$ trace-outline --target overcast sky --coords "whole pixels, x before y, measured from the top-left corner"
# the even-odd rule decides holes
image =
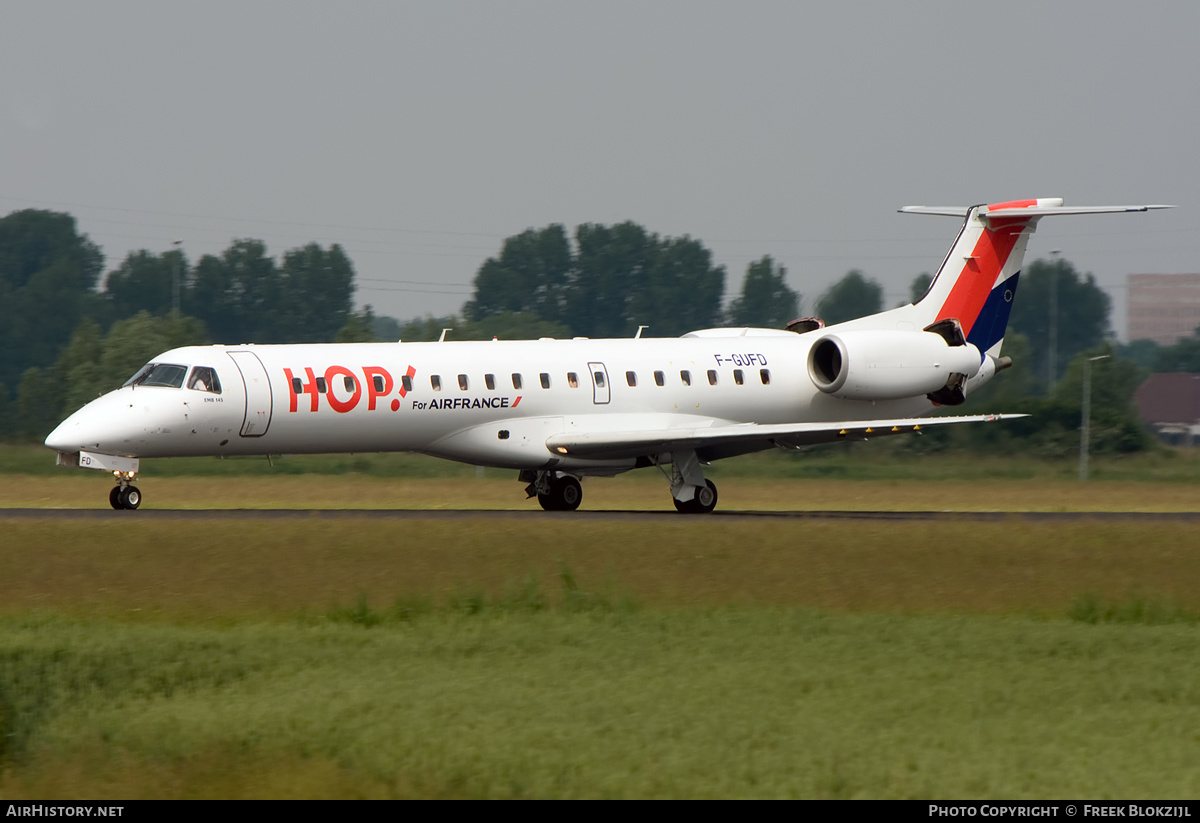
[[[824,288],[855,266],[883,284],[889,304],[902,301],[915,274],[936,269],[957,229],[954,219],[896,214],[905,204],[956,205],[1055,195],[1072,204],[1174,203],[1173,212],[1046,219],[1029,245],[1031,259],[1055,250],[1097,279],[1115,298],[1114,329],[1125,336],[1125,277],[1129,272],[1200,272],[1196,201],[1200,186],[1200,3],[1060,2],[697,2],[397,2],[175,2],[8,0],[0,33],[0,214],[28,207],[67,211],[104,250],[109,270],[134,249],[165,251],[179,238],[191,260],[224,250],[235,237],[262,238],[273,255],[311,241],[343,244],[357,267],[357,302],[402,319],[458,311],[480,264],[510,235],[552,223],[635,221],[662,235],[698,237],[727,269],[727,300],[737,293],[747,263],[768,253],[782,262],[809,309]]]

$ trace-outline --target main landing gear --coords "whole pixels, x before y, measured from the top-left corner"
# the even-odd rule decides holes
[[[141,499],[140,490],[131,483],[136,477],[136,472],[126,472],[114,471],[113,475],[118,485],[110,489],[109,502],[113,509],[135,510],[140,507]]]
[[[718,499],[717,486],[704,477],[702,465],[693,449],[651,456],[650,463],[658,467],[671,486],[672,501],[677,511],[686,514],[707,514],[715,509]],[[582,498],[582,490],[577,476],[548,470],[523,470],[518,479],[526,483],[527,498],[536,497],[542,508],[548,511],[573,511],[579,508]],[[670,464],[670,472],[665,468]]]
[[[579,480],[571,475],[547,471],[522,472],[519,479],[531,481],[526,488],[527,497],[536,496],[541,507],[547,511],[573,511],[579,508],[582,498],[582,489]]]
[[[674,506],[678,512],[686,514],[706,514],[712,512],[716,507],[718,496],[716,485],[704,477],[700,461],[694,450],[683,450],[671,454],[671,472],[669,476]],[[660,470],[666,476],[661,463],[657,463]]]
[[[696,487],[691,500],[683,501],[673,497],[673,502],[678,512],[688,514],[699,514],[712,512],[715,508],[718,498],[717,489],[713,481],[705,479],[705,485]]]

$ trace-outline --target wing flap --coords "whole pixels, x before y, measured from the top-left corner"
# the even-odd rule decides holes
[[[738,424],[703,427],[556,434],[546,440],[547,449],[556,454],[586,458],[628,458],[683,449],[698,449],[750,441],[756,441],[786,447],[794,447],[849,440],[865,440],[877,437],[915,432],[927,427],[958,423],[989,422],[1027,417],[1023,414],[994,414],[949,417],[903,418],[870,420],[777,424]]]

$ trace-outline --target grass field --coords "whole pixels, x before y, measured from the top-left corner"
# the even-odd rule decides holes
[[[54,507],[105,508],[108,483],[99,473],[0,474],[0,506],[46,507],[45,520],[6,520],[0,546],[0,798],[267,797],[608,797],[1195,798],[1200,787],[1200,529],[1186,522],[866,521],[672,517],[658,523],[491,517],[485,510],[529,507],[509,474],[402,472],[370,461],[347,474],[329,474],[318,458],[314,473],[197,476],[173,470],[145,472],[146,508],[476,508],[484,511],[460,519],[147,520],[133,512],[96,522],[56,520]],[[750,463],[720,476],[722,509],[1063,510],[1186,511],[1200,492],[1186,456],[1135,470],[1127,463],[1082,487],[1065,467],[951,462],[917,484],[906,461],[881,461],[855,478],[787,476],[792,464]],[[646,473],[585,484],[585,508],[667,509],[665,482]]]
[[[924,523],[811,521],[753,524],[716,518],[682,518],[668,529],[635,524],[503,519],[273,522],[192,521],[55,522],[50,511],[45,522],[7,522],[0,571],[0,797],[1195,797],[1200,753],[1200,556],[1190,524],[963,523],[938,536]]]

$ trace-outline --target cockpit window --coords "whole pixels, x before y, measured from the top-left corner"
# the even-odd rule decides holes
[[[154,368],[155,364],[153,363],[147,363],[125,382],[123,386],[139,385],[147,374]]]
[[[188,382],[188,388],[194,390],[203,391],[215,394],[221,394],[221,389],[220,384],[217,376],[215,370],[209,367],[195,367],[193,370]]]
[[[145,366],[126,382],[125,386],[149,386],[181,388],[188,370],[186,366],[169,364],[160,364],[150,363]]]

